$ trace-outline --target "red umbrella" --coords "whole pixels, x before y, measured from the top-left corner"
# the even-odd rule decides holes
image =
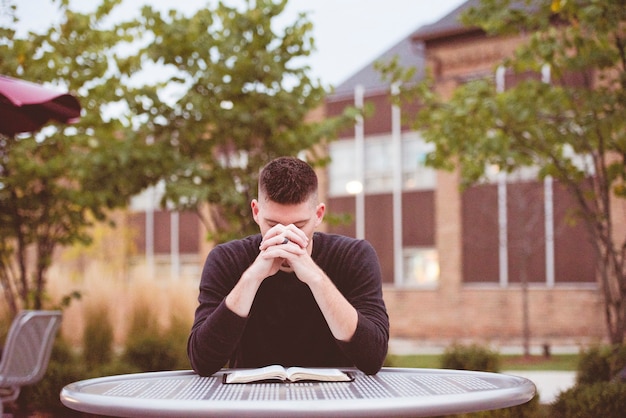
[[[0,133],[9,136],[24,132],[31,132],[39,130],[44,124],[53,119],[63,123],[73,123],[79,119],[81,108],[77,99],[70,94],[60,93],[37,84],[22,80],[0,75]]]

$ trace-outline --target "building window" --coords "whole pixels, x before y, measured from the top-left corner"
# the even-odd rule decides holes
[[[417,133],[411,133],[403,137],[402,144],[403,184],[403,189],[408,190],[431,190],[435,188],[436,182],[436,170],[425,165],[427,155],[434,150],[434,145],[430,143],[426,143]]]
[[[438,253],[435,248],[413,247],[403,249],[403,276],[404,276],[402,285],[406,287],[434,287],[438,285],[439,281],[439,268]]]
[[[356,181],[356,168],[354,162],[355,142],[352,140],[340,140],[329,143],[329,151],[331,161],[328,167],[329,183],[329,196],[340,196],[350,194],[348,189],[352,183]]]
[[[365,139],[364,186],[365,193],[378,193],[391,191],[393,186],[393,159],[391,138],[389,136]]]
[[[364,158],[363,165],[364,169],[362,190],[369,194],[391,192],[393,185],[393,173],[394,167],[391,135],[383,135],[364,139]],[[436,173],[434,169],[425,166],[426,155],[432,150],[432,144],[425,143],[417,133],[404,133],[401,140],[402,170],[402,186],[404,190],[435,189]],[[334,197],[352,194],[355,183],[359,181],[356,171],[355,157],[356,145],[354,139],[334,141],[330,144],[329,149],[331,160],[329,167],[329,195]]]

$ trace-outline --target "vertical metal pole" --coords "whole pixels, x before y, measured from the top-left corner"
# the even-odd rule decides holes
[[[553,191],[553,178],[549,176],[544,179],[544,200],[545,222],[545,241],[546,285],[550,288],[554,287],[555,283],[555,248],[554,225],[554,214]]]
[[[507,230],[508,226],[507,217],[507,194],[506,173],[501,171],[498,175],[498,214],[499,236],[499,281],[501,287],[507,287],[509,279],[508,276],[508,234]]]
[[[170,265],[171,279],[178,279],[180,274],[180,260],[179,237],[179,225],[180,219],[179,212],[173,211],[170,215],[170,259]]]
[[[397,105],[392,105],[392,139],[392,159],[393,181],[392,195],[393,203],[393,244],[394,266],[394,283],[399,286],[403,284],[403,235],[402,226],[403,222],[402,201],[402,176],[403,172],[402,165],[401,117],[401,108]],[[399,86],[395,82],[391,87],[391,93],[393,97],[399,95]]]
[[[155,279],[155,263],[154,254],[155,250],[154,245],[154,213],[156,189],[152,187],[148,189],[147,194],[148,199],[145,216],[145,251],[147,271],[148,279]]]
[[[499,238],[499,282],[501,287],[507,287],[509,282],[508,271],[508,240],[507,201],[507,177],[505,172],[500,171],[497,178],[498,184],[498,216]],[[499,66],[496,71],[496,88],[497,92],[503,92],[505,88],[505,76],[506,70],[504,66]]]
[[[361,190],[355,194],[355,208],[356,238],[361,239],[365,239],[365,212],[364,191],[365,187],[364,164],[364,121],[360,114],[357,118],[355,126],[355,168],[357,180],[361,185]],[[363,109],[364,101],[364,89],[362,85],[356,85],[354,94],[355,106],[359,109]]]
[[[545,223],[545,241],[546,285],[550,288],[554,287],[555,283],[555,247],[554,224],[554,212],[553,189],[553,180],[551,176],[547,176],[544,180],[544,201]],[[542,81],[545,83],[551,83],[551,67],[547,64],[542,67]]]

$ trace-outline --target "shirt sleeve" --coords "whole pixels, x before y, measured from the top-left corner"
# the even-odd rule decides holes
[[[377,256],[371,244],[363,240],[354,240],[350,246],[340,266],[348,269],[339,272],[339,277],[336,281],[338,288],[357,311],[358,315],[357,327],[355,333],[349,342],[338,341],[339,346],[356,367],[367,374],[376,374],[382,366],[387,355],[389,335],[389,320],[382,294],[382,276]]]
[[[232,289],[243,272],[240,268],[246,263],[232,263],[239,251],[235,248],[223,246],[217,246],[208,254],[201,277],[199,296],[199,305],[196,310],[195,317],[188,341],[187,350],[191,366],[199,375],[208,376],[218,371],[227,364],[239,341],[244,331],[246,319],[232,312],[225,304],[224,299]]]

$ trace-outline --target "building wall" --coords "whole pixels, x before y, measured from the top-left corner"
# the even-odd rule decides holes
[[[512,51],[526,39],[525,37],[508,37],[490,38],[478,33],[473,33],[468,35],[462,35],[427,42],[426,47],[427,66],[431,68],[436,80],[436,90],[445,96],[449,96],[458,85],[472,79],[491,74],[495,71],[495,66],[505,58],[512,55]]]
[[[506,198],[507,226],[508,282],[519,283],[525,278],[532,283],[546,284],[547,278],[545,207],[544,184],[535,180],[515,183],[507,184]],[[467,283],[499,283],[499,251],[498,186],[493,184],[472,187],[462,194],[463,253],[463,281]],[[554,253],[554,282],[562,284],[582,283],[587,284],[595,282],[595,255],[588,232],[582,222],[576,219],[572,211],[577,206],[572,197],[564,187],[554,182],[552,188],[553,215],[554,225],[552,234]]]
[[[208,251],[206,240],[206,233],[199,219],[198,215],[192,212],[182,212],[178,213],[177,225],[172,224],[176,222],[171,211],[157,209],[152,212],[152,245],[147,245],[149,233],[147,233],[147,212],[128,212],[128,224],[132,234],[133,249],[128,268],[129,278],[180,279],[199,280],[204,260]],[[173,232],[178,231],[178,236],[173,238]],[[173,245],[178,247],[177,251],[172,249]]]
[[[184,254],[198,254],[200,247],[200,243],[202,238],[200,224],[198,217],[194,212],[180,212],[178,222],[178,245],[179,253]],[[172,212],[160,209],[153,212],[154,249],[154,253],[163,255],[171,253],[172,247]],[[146,212],[135,212],[129,214],[129,219],[133,229],[133,238],[135,246],[142,254],[146,249]]]
[[[384,283],[392,284],[394,282],[393,229],[392,194],[383,194],[369,195],[365,197],[365,238],[375,247],[380,263]],[[403,195],[403,247],[416,247],[433,246],[435,242],[434,227],[434,191],[413,191]],[[334,197],[328,199],[328,209],[338,216],[347,214],[354,215],[355,209],[355,197]],[[351,216],[351,222],[328,226],[330,232],[354,237],[356,233],[355,229],[354,216]]]
[[[495,287],[464,287],[454,291],[443,287],[436,290],[409,290],[386,286],[383,291],[390,319],[392,337],[415,340],[430,344],[448,344],[452,342],[475,342],[501,344],[521,343],[523,334],[522,295],[520,287],[501,288]],[[606,337],[606,330],[602,317],[602,296],[594,289],[567,287],[551,289],[531,287],[529,291],[529,321],[531,340],[534,345],[549,344],[588,344],[600,341]]]
[[[532,344],[589,343],[604,339],[606,335],[602,295],[597,286],[594,268],[595,257],[583,224],[571,225],[571,210],[575,207],[572,198],[557,184],[553,183],[555,226],[554,251],[555,283],[547,283],[543,184],[535,181],[507,184],[508,283],[500,284],[498,207],[497,184],[478,186],[461,193],[458,172],[438,172],[436,190],[418,193],[403,193],[403,245],[435,245],[439,255],[440,278],[437,287],[420,289],[396,286],[393,281],[393,264],[391,198],[389,194],[365,195],[365,238],[372,242],[379,256],[383,273],[384,295],[391,322],[391,337],[446,344],[456,341],[470,341],[509,344],[521,343],[523,336],[523,276],[528,282],[528,319]],[[523,38],[489,38],[475,32],[466,35],[426,42],[427,61],[436,79],[436,90],[446,98],[459,85],[477,77],[493,76],[496,64],[511,53]],[[374,114],[364,122],[365,136],[389,132],[391,127],[389,100],[382,97],[386,92],[365,92],[365,100],[374,106]],[[330,212],[355,214],[354,195],[328,198]],[[327,104],[327,114],[335,115],[354,103],[350,97],[331,97]],[[329,231],[355,236],[355,227],[352,223],[330,226]],[[354,138],[354,129],[342,132],[339,140]]]
[[[468,250],[468,243],[475,239],[474,233],[479,233],[497,240],[495,214],[489,215],[483,231],[476,230],[479,215],[471,208],[471,195],[460,193],[457,173],[443,173],[438,176],[437,200],[437,246],[442,260],[441,289],[430,294],[396,289],[386,289],[385,295],[394,327],[393,335],[411,338],[435,338],[439,335],[449,339],[513,341],[522,339],[522,308],[521,286],[513,284],[503,289],[495,284],[475,287],[470,284],[468,263],[474,263],[474,278],[481,267],[489,269],[482,274],[494,274],[496,265],[477,261],[497,257],[495,242],[479,257]],[[531,340],[537,344],[570,341],[589,342],[605,338],[606,334],[601,293],[595,284],[593,267],[594,257],[586,233],[581,225],[567,226],[568,213],[575,205],[559,186],[555,186],[555,216],[558,220],[555,230],[555,262],[557,285],[549,288],[540,278],[545,276],[543,238],[544,232],[540,226],[525,231],[522,225],[532,223],[528,218],[533,212],[542,211],[540,185],[535,183],[535,190],[519,190],[531,206],[520,208],[510,187],[507,202],[509,219],[518,220],[509,231],[510,237],[524,238],[535,246],[529,261],[529,280],[541,282],[531,286],[529,293],[529,305]],[[524,38],[488,38],[481,35],[427,43],[426,48],[429,65],[436,68],[437,90],[446,97],[455,87],[473,78],[493,74],[495,64],[511,53]],[[509,268],[511,283],[519,282],[519,270]],[[411,306],[425,326],[418,328],[419,321],[409,320]],[[435,306],[422,310],[423,303],[434,302]],[[559,280],[563,282],[579,282],[580,284],[559,284]],[[509,254],[513,259],[516,251],[509,249]],[[495,203],[493,193],[488,199]],[[479,193],[476,188],[468,193]]]

